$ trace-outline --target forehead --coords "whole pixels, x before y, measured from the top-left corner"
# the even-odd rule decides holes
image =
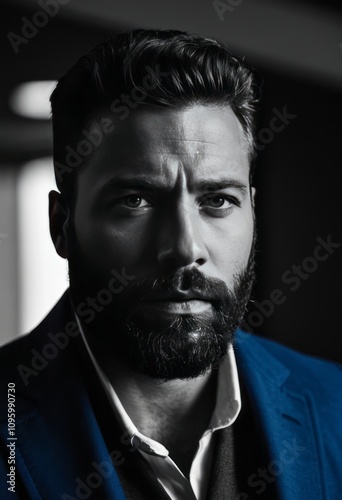
[[[206,175],[215,173],[219,175],[227,174],[248,179],[249,169],[246,139],[241,125],[234,113],[229,107],[196,105],[186,109],[180,109],[141,107],[132,112],[123,120],[110,116],[114,130],[111,134],[105,135],[90,163],[90,168],[86,169],[86,177],[90,177],[95,184],[106,182],[107,177],[114,177],[129,172],[133,175],[145,175],[162,177],[166,180],[173,181],[181,169],[189,181],[194,178],[205,178]]]

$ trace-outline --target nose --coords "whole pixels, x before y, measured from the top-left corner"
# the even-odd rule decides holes
[[[158,261],[163,267],[178,268],[192,265],[201,266],[205,264],[208,260],[208,254],[201,230],[201,225],[200,216],[196,209],[190,205],[188,201],[178,202],[176,206],[169,209],[161,221],[161,228],[159,232],[158,245]]]

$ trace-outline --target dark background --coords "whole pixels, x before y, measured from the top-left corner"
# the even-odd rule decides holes
[[[257,191],[256,208],[258,236],[257,271],[258,278],[253,298],[256,302],[250,308],[247,318],[249,326],[255,332],[306,353],[342,362],[342,338],[340,324],[342,239],[340,217],[341,188],[340,177],[342,152],[341,129],[342,94],[342,10],[340,1],[289,1],[243,0],[220,20],[211,1],[166,2],[110,1],[70,0],[28,44],[20,47],[19,53],[15,54],[6,36],[9,31],[20,34],[23,15],[30,19],[41,7],[34,1],[2,1],[1,16],[2,75],[0,81],[0,110],[1,114],[0,167],[19,169],[30,159],[50,155],[52,149],[50,121],[22,119],[11,111],[8,102],[10,93],[17,84],[25,81],[58,79],[80,55],[97,43],[123,29],[141,27],[184,29],[218,37],[257,68],[263,79],[263,91],[258,128],[259,142],[263,147],[259,154],[255,182]],[[294,291],[281,277],[295,265],[301,265],[305,259],[312,256],[320,238],[326,241],[329,235],[332,241],[341,245],[305,279],[300,279],[300,286]],[[282,130],[271,135],[262,129],[269,128],[275,110],[281,113],[285,106],[288,113],[295,115]],[[268,300],[275,289],[279,289],[286,298],[283,304],[272,306]]]

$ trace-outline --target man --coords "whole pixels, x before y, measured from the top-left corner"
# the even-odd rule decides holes
[[[254,498],[309,499],[337,499],[341,472],[341,367],[302,355],[277,344],[239,330],[253,285],[255,235],[252,172],[255,157],[254,124],[259,92],[254,71],[215,40],[177,31],[137,30],[104,42],[80,59],[59,82],[51,97],[53,122],[55,173],[59,192],[50,192],[50,229],[57,253],[69,263],[70,287],[54,309],[32,333],[4,347],[1,352],[2,407],[15,396],[15,419],[7,408],[1,416],[2,455],[1,476],[4,498],[83,499],[245,499]]]

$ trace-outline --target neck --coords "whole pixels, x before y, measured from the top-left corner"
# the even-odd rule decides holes
[[[161,438],[162,434],[167,432],[167,428],[173,423],[172,427],[182,424],[182,426],[193,423],[193,417],[203,422],[204,430],[209,421],[215,402],[215,396],[216,376],[210,372],[196,378],[184,380],[178,379],[167,381],[152,378],[146,375],[136,372],[118,360],[110,360],[103,358],[99,360],[126,411],[140,432],[154,439]]]

